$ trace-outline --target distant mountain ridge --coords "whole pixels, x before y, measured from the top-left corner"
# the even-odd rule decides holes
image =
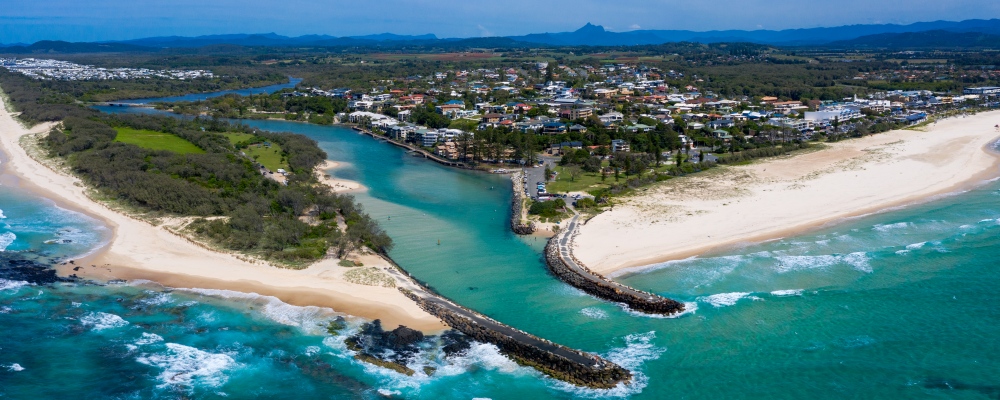
[[[684,30],[639,30],[623,32],[608,31],[602,26],[588,23],[576,31],[555,33],[538,33],[519,36],[471,38],[439,38],[433,34],[415,35],[382,34],[337,37],[328,35],[285,36],[274,33],[211,35],[193,37],[169,36],[91,43],[74,43],[59,41],[42,41],[29,45],[10,45],[0,48],[0,53],[28,54],[51,53],[120,52],[156,51],[169,48],[242,47],[388,47],[427,46],[453,49],[478,47],[521,48],[543,45],[556,46],[615,46],[652,45],[675,42],[717,43],[722,42],[744,42],[780,46],[854,47],[867,48],[922,48],[931,47],[1000,48],[993,36],[1000,36],[1000,19],[920,22],[908,25],[886,24],[776,30],[722,30],[701,32]]]
[[[124,41],[112,41],[104,43],[119,43],[147,47],[170,48],[189,48],[223,44],[246,46],[265,46],[278,47],[301,46],[346,46],[371,44],[383,42],[424,41],[431,41],[439,39],[434,34],[415,35],[401,35],[386,33],[372,35],[340,37],[325,35],[307,35],[295,37],[282,36],[275,33],[258,34],[209,35],[193,37],[172,36],[144,38]]]
[[[824,46],[834,48],[839,47],[853,49],[929,49],[952,48],[958,47],[970,49],[977,48],[990,48],[995,49],[1000,48],[1000,35],[975,32],[952,32],[940,30],[933,31],[898,33],[887,33],[865,36],[854,39],[829,43]]]
[[[964,32],[974,32],[1000,35],[1000,19],[985,20],[947,21],[921,22],[907,25],[886,24],[872,25],[855,25],[832,27],[793,29],[775,31],[771,30],[730,30],[701,32],[682,30],[639,30],[623,32],[611,32],[598,25],[587,24],[575,32],[531,34],[522,36],[510,36],[511,39],[532,43],[556,45],[598,45],[603,46],[660,44],[668,42],[692,42],[707,43],[730,42],[748,42],[775,45],[820,45],[832,42],[855,39],[860,37],[879,34],[933,31]]]

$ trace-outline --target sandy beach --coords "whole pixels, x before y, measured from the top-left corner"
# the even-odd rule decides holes
[[[316,167],[315,172],[318,180],[323,183],[332,188],[333,191],[338,193],[362,191],[366,190],[366,188],[358,182],[347,180],[334,178],[329,171],[342,167],[342,163],[328,160]]]
[[[1000,175],[998,156],[988,148],[1000,134],[995,126],[1000,123],[1000,110],[971,116],[950,118],[916,130],[900,130],[829,144],[824,149],[786,157],[780,157],[743,166],[723,167],[700,174],[668,181],[616,202],[612,210],[596,216],[580,229],[573,246],[574,254],[591,269],[604,274],[622,273],[651,264],[690,257],[739,245],[793,235],[850,217],[868,214],[931,199],[938,195],[965,190]]]
[[[381,319],[384,326],[391,327],[401,324],[428,332],[436,332],[447,329],[438,319],[426,313],[394,288],[351,283],[343,276],[351,269],[337,265],[337,260],[325,260],[302,270],[288,270],[242,260],[235,255],[209,250],[169,231],[169,223],[155,226],[112,210],[88,197],[83,184],[76,178],[53,170],[33,159],[19,143],[21,136],[47,131],[50,125],[26,129],[13,118],[4,102],[0,107],[0,148],[7,156],[7,162],[0,166],[5,174],[13,175],[18,185],[54,201],[65,208],[83,212],[104,222],[114,232],[113,237],[105,247],[72,265],[62,267],[60,273],[100,279],[146,279],[177,288],[223,289],[274,296],[290,304],[328,307],[340,312],[370,319]],[[377,256],[362,256],[365,267],[386,268],[390,265]],[[349,187],[350,182],[339,181],[340,186]],[[357,183],[353,190],[362,188]]]

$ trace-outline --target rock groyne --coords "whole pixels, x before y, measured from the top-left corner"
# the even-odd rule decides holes
[[[570,239],[575,230],[577,216],[568,224],[568,229],[550,239],[545,248],[545,255],[546,263],[550,271],[561,280],[593,296],[610,301],[624,304],[631,310],[650,314],[673,315],[685,311],[685,305],[677,301],[622,285],[590,270],[572,256],[570,246]]]
[[[523,171],[519,171],[512,174],[511,179],[513,192],[511,203],[511,228],[514,233],[520,235],[529,235],[535,232],[536,228],[534,223],[526,220],[524,202],[526,197],[524,187],[526,183],[525,175]]]
[[[399,288],[402,293],[416,302],[422,309],[439,318],[452,328],[478,341],[496,345],[502,352],[519,364],[532,367],[552,377],[579,386],[603,389],[613,388],[620,384],[631,382],[632,373],[620,366],[598,356],[571,349],[534,336],[507,326],[467,309],[456,309],[454,304],[419,295],[406,289]]]

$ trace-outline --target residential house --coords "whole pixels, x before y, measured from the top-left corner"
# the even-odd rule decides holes
[[[612,152],[630,152],[630,147],[628,143],[624,140],[620,139],[616,139],[611,141],[611,148]]]

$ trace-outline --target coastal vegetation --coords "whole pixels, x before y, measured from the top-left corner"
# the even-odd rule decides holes
[[[162,116],[106,115],[70,102],[52,101],[51,89],[24,78],[0,72],[0,84],[24,119],[31,122],[48,120],[62,122],[44,136],[41,143],[50,156],[64,159],[72,172],[94,188],[99,198],[117,203],[139,214],[186,217],[192,219],[185,232],[225,249],[252,255],[282,265],[293,267],[304,266],[329,254],[342,257],[364,246],[380,253],[392,248],[392,240],[351,196],[334,193],[316,180],[312,170],[327,158],[314,140],[298,134],[265,132],[221,121],[196,118],[187,120]],[[265,162],[268,167],[284,167],[289,173],[283,184],[260,168]]]

